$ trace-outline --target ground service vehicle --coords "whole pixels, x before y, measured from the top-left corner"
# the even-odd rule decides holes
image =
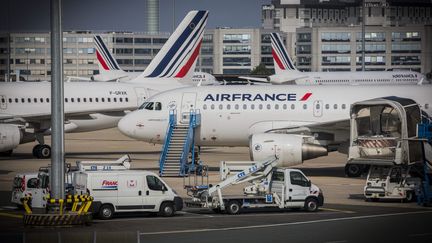
[[[162,216],[173,216],[176,211],[182,210],[183,205],[183,201],[162,179],[152,172],[139,170],[114,170],[110,171],[81,171],[75,172],[73,183],[75,194],[82,195],[89,194],[94,198],[93,205],[93,212],[98,214],[101,219],[109,219],[113,217],[114,213],[121,212],[155,212]]]
[[[371,165],[367,178],[366,184],[364,188],[364,194],[365,198],[373,201],[377,201],[381,198],[390,199],[402,199],[410,202],[415,199],[415,193],[419,188],[421,184],[421,179],[417,177],[410,176],[409,171],[405,168],[401,166],[379,166]]]
[[[25,173],[17,174],[14,178],[13,182],[12,191],[11,202],[19,207],[23,207],[22,198],[27,197],[32,197],[32,201],[31,206],[34,208],[43,208],[46,206],[46,202],[44,198],[49,192],[49,188],[48,184],[49,174],[43,171],[41,171],[34,173]]]
[[[298,209],[302,208],[308,211],[316,211],[319,207],[323,205],[324,198],[321,190],[315,185],[298,169],[277,168],[279,161],[277,157],[272,157],[263,161],[250,161],[249,164],[244,162],[240,165],[233,166],[238,169],[243,166],[243,170],[227,177],[215,186],[186,186],[188,193],[193,199],[186,202],[186,206],[197,207],[203,207],[212,209],[217,212],[226,212],[229,214],[238,214],[242,208],[258,208],[271,207],[283,209],[288,208]],[[237,196],[224,196],[221,189],[244,182],[250,182],[253,184],[244,188],[243,195]],[[223,170],[228,171],[229,167],[225,166]]]

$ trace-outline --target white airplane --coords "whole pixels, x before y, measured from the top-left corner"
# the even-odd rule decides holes
[[[379,97],[396,96],[409,98],[418,102],[428,114],[432,116],[432,85],[355,86],[345,85],[336,86],[300,85],[270,85],[266,86],[243,86],[239,89],[235,89],[231,86],[208,86],[184,88],[163,92],[148,99],[139,109],[128,114],[118,122],[119,131],[132,138],[152,143],[163,143],[166,135],[170,111],[177,114],[177,123],[188,123],[188,115],[192,109],[200,114],[200,126],[196,128],[195,145],[200,146],[249,146],[252,160],[260,160],[276,154],[281,155],[286,162],[295,165],[300,163],[304,160],[326,155],[328,150],[338,149],[342,153],[348,144],[350,132],[349,118],[350,110],[350,105],[356,102]],[[163,108],[154,110],[155,106]]]
[[[93,81],[116,81],[120,82],[134,79],[142,72],[127,72],[121,69],[118,63],[109,50],[103,40],[101,36],[95,34],[94,41],[96,49],[96,54],[98,62],[99,74],[93,75],[90,79]],[[191,79],[184,79],[181,81],[185,84],[196,85],[218,85],[219,83],[214,76],[208,73],[202,72],[194,72]]]
[[[130,81],[118,83],[106,82],[65,82],[64,87],[65,119],[65,132],[78,132],[91,131],[115,127],[125,111],[137,109],[145,99],[161,91],[186,86],[178,81],[192,76],[208,16],[208,11],[191,11],[186,16],[144,72]],[[15,83],[0,83],[0,151],[7,155],[11,154],[13,149],[20,144],[36,140],[40,143],[33,148],[33,155],[39,158],[49,158],[51,151],[50,147],[44,143],[44,136],[50,133],[50,82],[32,83],[13,82]]]
[[[430,83],[424,75],[417,72],[409,71],[383,71],[335,72],[302,72],[298,71],[291,59],[287,51],[279,34],[277,33],[271,33],[270,35],[272,47],[272,53],[274,64],[275,74],[267,77],[268,78],[241,77],[239,78],[256,81],[267,81],[273,84],[283,84],[320,85],[339,85],[343,84],[358,85],[372,85],[395,84],[417,84]]]

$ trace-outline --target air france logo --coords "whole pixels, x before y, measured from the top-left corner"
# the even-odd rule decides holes
[[[262,94],[250,94],[244,93],[246,94],[237,93],[227,94],[221,93],[223,94],[207,94],[205,98],[204,97],[204,101],[297,101],[297,94],[295,93],[282,93],[274,94],[276,93],[270,94],[266,93]],[[306,93],[298,100],[301,101],[305,101],[309,99],[312,94],[313,93]]]
[[[103,180],[102,183],[102,187],[101,187],[102,189],[111,190],[117,190],[118,188],[118,181]]]
[[[258,152],[262,150],[262,148],[261,144],[255,144],[253,147],[256,152]]]

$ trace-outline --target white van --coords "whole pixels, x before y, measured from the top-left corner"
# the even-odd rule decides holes
[[[75,194],[81,195],[85,194],[89,194],[94,198],[92,211],[103,219],[108,219],[112,218],[114,213],[119,212],[156,212],[162,216],[173,216],[175,212],[183,209],[183,201],[174,190],[169,187],[161,178],[152,172],[139,170],[125,170],[123,171],[95,171],[75,172],[73,183]]]

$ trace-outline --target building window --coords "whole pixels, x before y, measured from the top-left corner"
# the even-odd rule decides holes
[[[223,60],[223,65],[226,66],[251,66],[251,58],[249,57],[224,57]]]
[[[311,33],[298,33],[297,36],[297,42],[311,42]]]
[[[344,53],[346,54],[351,53],[351,46],[347,44],[323,44],[321,47],[321,52],[324,54],[339,54]]]
[[[350,42],[351,34],[352,33],[346,32],[322,32],[321,35],[321,41],[324,42]]]
[[[223,50],[223,54],[250,54],[251,52],[251,47],[248,45],[224,45]]]
[[[251,35],[249,34],[224,34],[223,41],[223,43],[250,43],[251,37]]]

